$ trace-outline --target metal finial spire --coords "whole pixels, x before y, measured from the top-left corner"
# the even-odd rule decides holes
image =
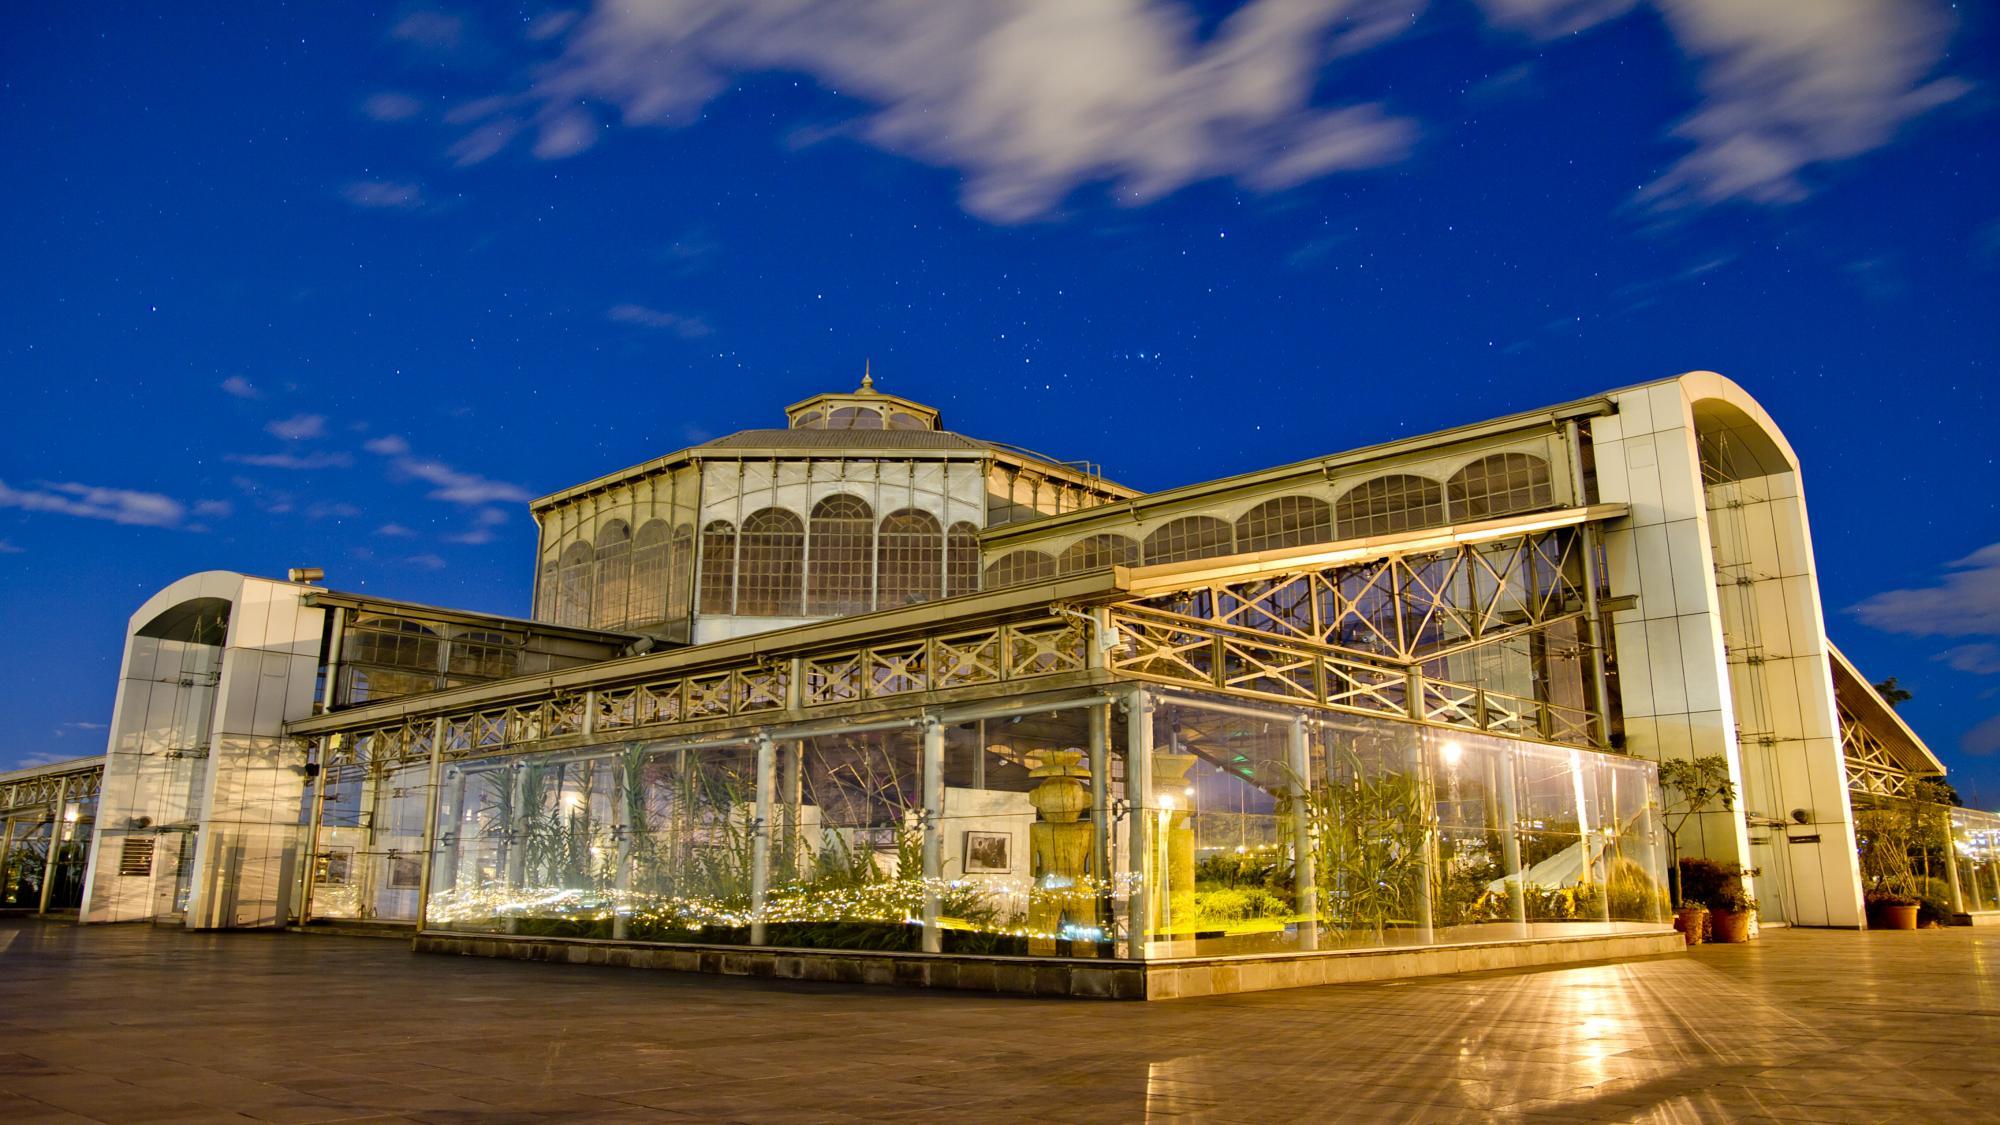
[[[872,359],[864,358],[864,374],[859,390],[865,392],[871,392],[874,388],[872,377]]]

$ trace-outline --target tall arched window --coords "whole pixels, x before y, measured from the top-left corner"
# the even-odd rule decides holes
[[[737,614],[744,616],[798,616],[802,614],[805,542],[805,525],[797,514],[780,508],[765,508],[750,515],[744,521],[741,541]]]
[[[994,588],[1056,576],[1058,560],[1046,553],[1032,549],[1014,551],[997,559],[985,569],[986,588]]]
[[[587,540],[579,540],[564,551],[560,566],[557,623],[571,626],[588,627],[591,620],[592,586],[594,555],[592,544]]]
[[[1548,506],[1552,501],[1549,463],[1541,458],[1522,453],[1503,453],[1485,457],[1462,468],[1448,479],[1446,491],[1451,520],[1473,520],[1500,516]]]
[[[632,543],[628,524],[621,520],[614,520],[599,531],[595,552],[595,572],[591,622],[597,628],[614,629],[624,625],[627,619],[632,563]]]
[[[693,529],[690,524],[676,524],[670,538],[668,567],[665,590],[665,620],[682,620],[688,615],[694,567]]]
[[[1321,542],[1330,538],[1332,531],[1329,505],[1315,497],[1300,495],[1286,495],[1272,498],[1256,506],[1237,520],[1235,528],[1236,551],[1251,552]]]
[[[942,527],[935,517],[921,510],[903,509],[890,514],[882,521],[878,551],[879,605],[884,609],[933,600],[942,596],[945,546]]]
[[[716,521],[704,526],[701,543],[699,613],[730,614],[734,612],[736,565],[736,529],[728,521]]]
[[[542,563],[537,594],[537,619],[546,622],[556,622],[558,615],[559,564],[556,556],[552,554]]]
[[[1058,565],[1059,573],[1068,574],[1116,565],[1132,566],[1138,564],[1140,553],[1139,543],[1123,535],[1102,533],[1087,537],[1073,544],[1061,554]]]
[[[810,522],[810,544],[806,612],[813,615],[846,615],[867,612],[871,607],[871,566],[874,534],[873,511],[866,502],[852,495],[838,494],[824,498],[813,507]]]
[[[946,545],[946,588],[948,597],[976,592],[979,587],[979,558],[978,527],[968,522],[955,522],[948,530]]]
[[[1145,563],[1152,564],[1208,558],[1230,554],[1233,549],[1233,529],[1228,521],[1208,516],[1188,516],[1171,521],[1148,534],[1144,541],[1143,552]]]
[[[654,624],[667,618],[668,552],[668,526],[665,521],[656,519],[643,524],[634,539],[633,547],[629,621],[634,624]]]
[[[1391,474],[1365,481],[1341,495],[1336,502],[1336,529],[1339,539],[1373,536],[1438,525],[1445,522],[1442,494],[1437,482],[1424,477],[1406,474]]]

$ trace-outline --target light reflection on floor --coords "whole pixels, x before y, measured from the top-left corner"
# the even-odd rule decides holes
[[[675,974],[413,955],[396,942],[267,934],[188,935],[142,927],[67,928],[0,919],[0,1114],[5,1120],[217,1120],[233,1109],[264,1120],[511,1121],[543,1120],[952,1121],[1644,1121],[2000,1121],[2000,929],[1904,933],[1773,932],[1757,943],[1644,962],[1131,1004],[768,983]]]

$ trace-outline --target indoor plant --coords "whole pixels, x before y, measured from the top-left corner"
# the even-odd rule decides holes
[[[1708,908],[1699,902],[1685,901],[1676,909],[1675,928],[1683,933],[1688,946],[1704,943],[1708,916]]]

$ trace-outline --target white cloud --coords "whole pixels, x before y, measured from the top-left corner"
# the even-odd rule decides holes
[[[1995,716],[1975,725],[1962,736],[1960,746],[1961,750],[1970,755],[1981,756],[2000,754],[2000,716]]]
[[[274,454],[230,454],[224,459],[237,463],[261,467],[308,471],[332,468],[344,468],[352,466],[352,455],[341,452],[311,452],[303,454],[280,453]]]
[[[417,536],[417,532],[405,526],[395,523],[389,523],[378,528],[376,534],[387,537],[400,538],[413,538]]]
[[[0,554],[17,554],[26,553],[26,549],[14,544],[7,540],[0,539]]]
[[[240,375],[232,375],[224,380],[219,387],[226,393],[235,397],[247,399],[257,399],[262,397],[262,393],[246,378]]]
[[[1852,607],[1851,611],[1865,623],[1886,632],[1922,636],[2000,636],[2000,543],[1995,543],[1949,564],[1941,583],[1930,587],[1883,591]]]
[[[521,486],[461,471],[439,460],[414,456],[407,440],[397,435],[387,435],[364,443],[365,450],[391,459],[391,471],[402,477],[420,480],[435,486],[428,494],[429,498],[470,506],[507,502],[526,502],[533,496]]]
[[[1976,643],[1957,646],[1937,655],[1934,659],[1942,661],[1954,670],[1975,675],[2000,675],[2000,645],[1985,643]]]
[[[1328,58],[1385,42],[1410,24],[1416,0],[1253,0],[1230,15],[1207,41],[1197,41],[1195,15],[1186,4],[1132,0],[1029,0],[1008,4],[962,4],[920,0],[625,0],[600,5],[568,32],[561,56],[541,70],[527,102],[540,156],[559,157],[583,150],[597,132],[584,105],[612,106],[629,125],[685,125],[741,71],[796,70],[876,107],[858,133],[878,146],[964,172],[966,207],[993,220],[1019,221],[1045,214],[1082,184],[1109,184],[1123,204],[1143,203],[1198,180],[1230,176],[1257,188],[1276,188],[1335,171],[1375,166],[1400,159],[1415,138],[1415,126],[1374,104],[1315,105],[1315,89]],[[525,122],[496,115],[469,133],[452,151],[459,163],[475,163],[501,151]]]
[[[435,570],[444,569],[447,565],[446,560],[434,553],[424,553],[408,557],[404,561],[408,564],[422,569]]]
[[[473,528],[465,532],[447,537],[449,542],[472,545],[483,545],[493,542],[497,537],[496,529],[508,522],[509,516],[505,511],[495,508],[483,508],[476,514]]]
[[[418,9],[409,12],[395,24],[390,33],[395,39],[430,49],[449,51],[459,48],[466,40],[466,27],[463,19],[459,16],[432,9]]]
[[[607,317],[613,321],[638,325],[652,329],[670,331],[685,339],[693,339],[711,335],[714,329],[701,318],[630,303],[613,306],[607,313]]]
[[[1946,7],[1934,0],[1651,0],[1683,52],[1696,61],[1704,104],[1672,130],[1694,148],[1639,194],[1642,202],[1659,207],[1740,199],[1769,204],[1796,201],[1809,193],[1808,178],[1814,169],[1882,147],[1909,120],[1967,90],[1960,79],[1933,76],[1945,56],[1953,21]],[[1636,0],[1479,0],[1492,22],[1545,37],[1568,34],[1626,13]]]
[[[52,730],[53,736],[60,738],[75,733],[81,734],[108,731],[108,724],[100,722],[73,721],[61,724]]]
[[[233,506],[229,501],[209,499],[197,501],[193,506],[193,514],[200,517],[209,518],[226,518],[233,514]]]
[[[410,210],[421,206],[424,201],[421,185],[409,182],[380,180],[351,181],[341,190],[344,197],[355,206],[368,209]]]
[[[408,120],[417,116],[422,112],[423,106],[419,100],[406,94],[385,91],[372,95],[363,102],[361,111],[372,120],[387,122]]]
[[[286,441],[297,441],[318,438],[324,434],[326,419],[324,415],[302,413],[289,418],[271,422],[265,426],[266,432]]]
[[[187,508],[183,503],[162,494],[65,482],[42,482],[32,490],[15,490],[0,480],[0,507],[59,514],[139,526],[170,527],[179,526],[187,515]]]

